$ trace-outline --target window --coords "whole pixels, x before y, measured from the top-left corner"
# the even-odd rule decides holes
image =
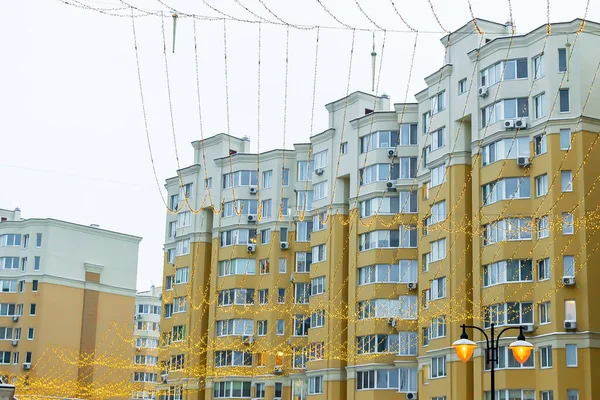
[[[288,228],[286,227],[280,227],[279,230],[279,236],[280,242],[287,242],[288,240]]]
[[[248,319],[231,319],[227,320],[220,320],[216,321],[216,336],[226,336],[233,335],[237,336],[244,335],[252,335],[254,331],[254,320]]]
[[[446,165],[444,164],[437,167],[432,168],[431,171],[431,179],[429,187],[431,188],[440,185],[444,183],[446,179]]]
[[[540,392],[541,400],[553,400],[553,391],[549,390],[551,391],[542,391]],[[569,398],[568,400],[570,400]]]
[[[177,211],[179,206],[179,195],[177,194],[173,195],[171,195],[170,200],[170,207],[172,211]]]
[[[461,79],[458,83],[458,94],[460,95],[466,92],[467,90],[467,78],[463,78],[465,79]]]
[[[326,211],[318,214],[313,217],[313,227],[314,231],[318,231],[326,229],[328,217],[327,213]]]
[[[171,221],[173,222],[169,222],[168,231],[168,237],[170,238],[174,238],[176,237],[177,221]]]
[[[443,201],[433,204],[431,208],[431,214],[429,218],[430,220],[428,224],[428,226],[434,224],[444,221],[446,218],[446,202],[444,199]]]
[[[251,381],[226,381],[224,382],[215,382],[213,385],[213,398],[251,398]]]
[[[259,304],[267,304],[268,302],[268,289],[260,289],[258,292]]]
[[[358,371],[356,374],[356,378],[357,390],[374,389],[398,389],[398,378],[399,374],[397,369],[379,369],[378,370]]]
[[[443,298],[447,297],[446,296],[446,277],[443,277],[432,280],[430,288],[430,300],[435,300]]]
[[[325,168],[328,164],[328,151],[327,149],[316,153],[314,153],[313,160],[315,170]]]
[[[534,137],[534,153],[536,156],[539,155],[546,153],[547,149],[547,143],[546,136],[547,135],[543,134]]]
[[[397,197],[392,197],[388,196],[384,198],[380,197],[370,199],[360,202],[360,214],[361,218],[365,218],[371,216],[381,214],[397,214],[399,211],[399,203]]]
[[[529,158],[530,154],[529,141],[529,137],[520,137],[516,138],[504,139],[490,143],[482,147],[482,165],[485,166],[500,160],[509,159],[515,159],[518,157],[525,157]]]
[[[311,221],[302,221],[296,223],[296,241],[299,242],[309,242],[310,240],[310,236],[312,232],[313,228],[313,222]]]
[[[280,206],[280,210],[281,216],[288,216],[290,211],[289,206],[289,198],[281,198]]]
[[[32,280],[32,292],[37,292],[38,290],[38,280]]]
[[[36,314],[36,305],[37,304],[33,303],[31,304],[30,305],[30,310],[29,315],[31,316],[35,316]]]
[[[269,171],[263,171],[262,174],[262,187],[263,189],[267,189],[272,187],[272,181],[273,171],[271,170],[267,170]]]
[[[173,311],[173,304],[165,304],[164,315],[165,318],[169,318],[172,317]]]
[[[0,257],[0,266],[4,269],[19,269],[19,265],[20,259],[19,257]]]
[[[261,320],[257,321],[257,335],[260,336],[266,336],[267,332],[268,322],[267,320]]]
[[[399,246],[397,247],[404,248],[416,248],[418,243],[417,242],[417,234],[418,234],[416,225],[401,225],[399,228]]]
[[[432,357],[431,362],[431,367],[430,372],[431,378],[435,378],[444,377],[446,376],[446,359],[445,355],[440,357]]]
[[[177,268],[176,271],[175,280],[175,284],[183,284],[188,282],[189,274],[189,267],[185,267],[183,268]]]
[[[418,310],[418,303],[417,296],[400,296],[398,301],[399,305],[398,316],[403,319],[416,319]]]
[[[310,294],[310,284],[308,283],[294,283],[295,295],[294,299],[296,304],[308,304],[308,302]]]
[[[204,188],[207,189],[211,189],[212,187],[212,177],[209,177],[204,179]]]
[[[315,263],[322,262],[326,260],[326,244],[323,244],[312,247],[312,262]]]
[[[343,155],[348,153],[348,142],[344,142],[340,144],[341,154]]]
[[[443,127],[431,133],[432,136],[431,139],[430,151],[434,151],[445,146],[445,128]]]
[[[287,270],[287,259],[285,258],[279,258],[278,271],[281,274],[285,274]]]
[[[576,301],[574,300],[565,300],[565,320],[576,321]]]
[[[431,97],[431,114],[434,115],[444,110],[445,108],[445,91],[443,91]]]
[[[570,111],[569,89],[567,88],[561,88],[563,89],[559,89],[559,110],[561,113],[565,113]]]
[[[174,306],[173,313],[187,312],[187,298],[183,296],[180,297],[175,297],[174,300]]]
[[[313,312],[310,317],[310,328],[316,328],[323,327],[325,324],[325,310],[318,310],[320,311]]]
[[[318,200],[326,198],[328,195],[328,186],[327,181],[323,181],[325,182],[320,182],[313,185],[313,191],[314,195],[313,200]]]
[[[306,191],[302,190],[298,190],[297,193],[297,210],[300,211],[309,211],[313,209],[313,204],[312,206],[314,193],[312,190]]]
[[[269,259],[263,259],[259,261],[259,264],[260,274],[263,275],[269,274],[270,270],[270,263]]]
[[[280,304],[285,304],[286,289],[284,288],[278,288],[278,292],[277,303]]]
[[[540,368],[552,368],[552,346],[542,346],[544,347],[540,347]]]
[[[495,399],[502,400],[535,400],[535,390],[531,389],[504,389],[500,390],[495,390]],[[491,400],[491,392],[487,391],[484,394],[484,400]]]
[[[265,383],[256,383],[255,386],[255,398],[264,398],[265,396]]]
[[[559,61],[558,64],[558,68],[559,72],[566,72],[567,70],[567,52],[565,48],[559,48],[558,51],[558,57]]]
[[[258,200],[239,199],[235,201],[228,201],[223,203],[222,212],[221,214],[222,218],[232,217],[239,215],[258,215]]]
[[[417,332],[409,331],[398,332],[398,355],[403,356],[417,356],[417,348],[418,338]]]
[[[262,214],[262,218],[267,218],[271,217],[272,213],[272,200],[270,199],[266,199],[268,200],[263,200],[261,204]]]
[[[357,336],[357,354],[373,354],[394,353],[398,353],[398,334],[378,334],[376,335]]]
[[[311,395],[319,394],[323,394],[323,376],[312,376],[308,378],[308,394]]]
[[[26,357],[25,362],[27,363],[31,363],[32,361],[32,352],[26,352]]]
[[[504,80],[526,79],[528,75],[527,59],[514,59],[512,60],[502,61],[492,65],[481,72],[481,85],[486,86],[490,86]]]
[[[260,241],[261,245],[269,244],[270,243],[271,235],[271,229],[262,229],[260,232],[260,237],[261,237]]]
[[[534,98],[534,118],[537,119],[544,117],[546,114],[546,102],[545,93],[540,94],[535,97]]]
[[[429,339],[435,339],[447,336],[446,335],[446,315],[434,318],[433,317],[429,330]]]
[[[0,247],[8,247],[6,246],[13,247],[11,246],[17,247],[21,246],[22,240],[22,235],[18,234],[2,234],[4,235],[0,235]]]
[[[566,344],[565,346],[566,358],[566,366],[569,367],[577,367],[578,365],[577,349],[577,345],[575,344]]]
[[[549,257],[544,259],[538,261],[538,281],[541,281],[550,279],[550,261]]]
[[[37,233],[36,236],[36,246],[37,248],[41,248],[42,246],[42,233]]]
[[[544,57],[543,53],[533,58],[533,75],[534,79],[538,79],[544,76]]]
[[[219,277],[229,276],[234,275],[254,275],[256,272],[256,260],[251,258],[249,259],[235,259],[220,261],[218,267],[218,271]]]
[[[513,369],[530,368],[534,368],[534,361],[535,357],[531,356],[524,364],[519,364],[514,357],[511,350],[506,346],[500,346],[498,350],[498,361],[496,365],[496,369]],[[489,359],[486,354],[484,369],[487,371],[491,369],[491,363]],[[526,398],[527,399],[534,399],[534,397]]]
[[[483,205],[487,205],[492,204],[502,200],[523,199],[530,198],[530,181],[529,177],[524,177],[520,178],[506,178],[491,182],[482,186]]]
[[[401,146],[413,145],[417,145],[417,124],[402,124],[400,127],[400,135],[398,144]],[[392,141],[392,147],[396,145],[396,143]]]
[[[446,256],[446,238],[431,242],[431,250],[428,262],[433,262],[441,260],[445,258]]]
[[[175,249],[168,249],[167,252],[167,262],[174,265],[175,261]]]
[[[579,393],[577,389],[568,389],[567,392],[567,400],[579,400]]]
[[[177,242],[177,254],[178,256],[190,254],[190,239],[185,239]]]
[[[367,135],[360,137],[360,154],[365,153],[372,150],[380,148],[386,148],[384,149],[394,148],[400,144],[402,140],[401,135],[399,131],[377,131]],[[408,133],[408,137],[404,136],[409,142],[405,144],[410,144],[410,128],[404,128],[409,130]]]
[[[401,283],[416,282],[417,274],[417,260],[400,260],[398,264],[381,264],[362,267],[358,269],[358,286],[374,283]]]
[[[408,191],[400,191],[400,213],[417,213],[418,203],[418,194],[417,190],[412,190]],[[391,213],[397,213],[396,211]]]
[[[310,318],[302,314],[296,314],[294,317],[294,336],[307,336],[308,334],[308,330],[310,327],[310,322],[311,324]]]
[[[296,267],[295,272],[303,273],[307,273],[310,272],[310,267],[312,263],[312,253],[301,252],[297,252],[296,255]]]
[[[487,106],[481,109],[481,127],[484,128],[502,120],[529,117],[528,98],[524,97],[525,98],[516,98],[501,100]],[[514,140],[513,138],[508,140]]]
[[[572,213],[564,212],[562,214],[562,231],[563,235],[569,235],[574,234],[574,217]]]
[[[299,161],[297,165],[298,169],[298,181],[310,181],[312,178],[312,174],[314,169],[313,166],[313,161]]]
[[[572,139],[571,134],[571,130],[567,128],[568,129],[560,129],[560,149],[563,150],[569,150],[571,147],[571,141]]]
[[[144,372],[134,372],[134,382],[149,382],[153,383],[157,382],[157,375],[156,373]]]
[[[281,319],[278,319],[276,325],[276,334],[279,335],[284,335],[285,325],[285,321]]]
[[[275,382],[274,385],[274,398],[278,398],[281,399],[282,397],[283,384],[280,382]]]
[[[191,225],[191,213],[190,211],[186,211],[184,212],[180,212],[177,216],[178,218],[177,223],[177,227],[180,228],[187,227]]]
[[[313,342],[315,343],[310,343],[308,349],[308,360],[310,361],[321,360],[324,358],[325,352],[325,347],[324,342]]]
[[[540,239],[544,238],[549,237],[549,220],[548,216],[544,216],[540,218],[539,218],[537,222],[537,238]]]
[[[564,170],[562,171],[561,172],[561,186],[562,192],[569,192],[573,191],[572,182],[573,177],[572,176],[572,171],[568,170]]]
[[[542,303],[539,306],[539,316],[540,324],[547,324],[551,322],[550,307],[550,303],[551,302],[547,301]]]
[[[563,255],[563,276],[571,277],[575,276],[575,265],[574,256],[569,255],[565,255],[564,257]]]
[[[312,278],[311,281],[311,296],[319,295],[324,293],[325,291],[325,276],[319,276],[321,277]]]
[[[185,199],[189,198],[193,196],[193,183],[186,183],[188,184],[183,184],[180,188],[179,198],[181,199]]]
[[[228,189],[233,187],[244,186],[257,186],[257,170],[242,170],[229,173],[223,174],[223,189]]]
[[[510,260],[508,261],[501,261],[490,264],[483,267],[484,287],[487,287],[508,282],[525,282],[532,281],[532,260]]]
[[[533,302],[508,302],[506,303],[495,304],[484,307],[484,327],[487,328],[493,323],[498,326],[509,325],[520,325],[533,324]]]
[[[26,249],[28,248],[29,240],[29,234],[25,234],[24,236],[23,234],[23,248]],[[0,236],[0,246],[2,246],[2,236]]]
[[[359,251],[364,251],[377,248],[398,248],[400,245],[400,230],[394,230],[390,231],[384,230],[377,231],[373,231],[359,235]],[[410,233],[408,238],[409,244],[412,236],[416,236],[416,229],[413,228],[414,234]]]
[[[507,218],[509,219],[500,220],[490,224],[484,225],[483,234],[483,242],[484,246],[508,240],[508,241],[515,240],[530,240],[532,237],[532,225],[531,218]]]

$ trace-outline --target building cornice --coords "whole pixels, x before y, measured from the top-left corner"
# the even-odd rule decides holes
[[[386,122],[398,123],[397,115],[395,111],[379,111],[381,112],[376,112],[356,118],[350,121],[350,123],[353,129],[358,129],[362,128],[369,127],[373,124],[377,123]]]

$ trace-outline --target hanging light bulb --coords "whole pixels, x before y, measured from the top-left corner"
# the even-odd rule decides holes
[[[375,89],[375,76],[376,62],[376,58],[377,54],[375,50],[375,32],[373,32],[373,47],[371,55],[372,59],[372,90],[374,93]]]
[[[463,331],[460,337],[460,339],[454,342],[451,347],[455,349],[456,354],[461,361],[466,362],[470,360],[473,354],[477,344],[469,339],[464,327],[463,326]]]
[[[173,54],[175,51],[175,46],[176,32],[176,28],[178,15],[174,13],[173,15],[172,13],[173,23]]]
[[[512,353],[515,360],[521,364],[524,364],[529,358],[534,346],[530,343],[526,341],[521,328],[521,331],[516,341],[510,344],[508,348],[512,350]]]

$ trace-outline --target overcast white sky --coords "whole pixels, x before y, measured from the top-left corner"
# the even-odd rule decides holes
[[[3,1],[4,15],[0,24],[1,49],[0,82],[0,208],[21,207],[24,217],[50,217],[142,236],[138,272],[138,288],[143,289],[161,282],[165,211],[150,165],[141,107],[130,18],[111,17],[65,5],[56,0]],[[160,18],[149,17],[136,20],[143,84],[150,134],[161,190],[165,179],[175,175],[176,165],[166,86]],[[230,120],[231,135],[250,135],[253,151],[257,151],[257,24],[227,22]],[[200,138],[191,19],[178,20],[175,55],[171,53],[172,24],[170,17],[165,21],[175,128],[181,166],[189,165],[194,158],[190,142]],[[282,147],[286,27],[263,24],[260,151]],[[197,21],[204,136],[227,131],[224,74],[223,21]],[[290,29],[288,105],[286,145],[309,139],[316,32]],[[320,35],[314,133],[327,129],[326,103],[345,96],[351,37],[350,31],[323,29]],[[443,56],[442,35],[426,0],[394,1],[410,25],[419,30],[434,32],[420,34],[408,101],[414,101],[413,94],[424,88],[423,78],[441,66]],[[388,33],[379,93],[390,93],[392,102],[404,102],[414,33]],[[340,26],[320,8],[317,0],[263,0],[280,18],[291,23]],[[357,32],[350,89],[370,92],[371,32]],[[546,22],[546,0],[512,0],[513,13],[519,34],[535,28]],[[445,29],[456,30],[470,19],[467,0],[431,0]],[[408,30],[394,12],[390,0],[358,0],[375,22],[387,29]],[[359,11],[354,0],[320,0],[347,25],[370,29],[374,27]],[[477,17],[504,23],[509,19],[509,1],[473,0],[473,12]],[[551,21],[565,21],[584,16],[586,0],[551,1]],[[217,16],[201,2],[165,0],[168,5],[186,12]],[[233,0],[205,0],[209,3],[238,18],[254,18]],[[267,19],[275,20],[257,0],[238,1]],[[80,0],[95,7],[120,6],[119,0]],[[132,4],[155,10],[164,9],[158,1],[138,0]],[[600,7],[592,1],[587,18],[600,22]],[[376,34],[376,43],[381,56],[382,34]]]

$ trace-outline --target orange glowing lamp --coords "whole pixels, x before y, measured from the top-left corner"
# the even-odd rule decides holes
[[[451,347],[455,349],[456,354],[461,361],[466,362],[470,360],[472,356],[477,345],[476,343],[468,339],[468,335],[466,333],[464,329],[461,335],[460,339],[454,342]]]
[[[531,343],[525,341],[525,337],[521,334],[518,338],[518,340],[510,344],[508,348],[512,350],[512,353],[515,359],[518,363],[523,364],[528,360],[534,347]]]

